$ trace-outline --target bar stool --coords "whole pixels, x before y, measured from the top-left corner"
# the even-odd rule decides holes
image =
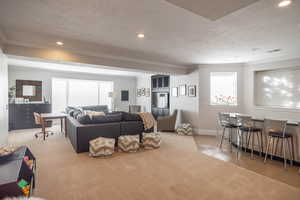
[[[219,148],[222,149],[223,142],[225,135],[226,128],[227,129],[229,129],[229,136],[230,150],[232,153],[232,144],[231,146],[232,140],[232,129],[237,128],[237,125],[231,122],[231,118],[229,113],[224,113],[220,112],[219,114],[218,112],[218,122],[219,124],[223,129],[221,140]]]
[[[290,164],[293,165],[294,156],[293,139],[293,135],[286,132],[287,121],[279,120],[264,119],[264,128],[265,132],[267,135],[267,147],[265,156],[264,161],[265,164],[268,157],[271,143],[272,143],[272,148],[270,157],[272,161],[273,155],[277,154],[277,149],[279,141],[280,139],[281,141],[281,152],[283,153],[284,165],[285,170],[286,168],[287,163],[286,154],[286,145],[288,145],[288,149],[290,154]],[[275,148],[274,149],[275,141],[277,139]],[[289,141],[291,141],[291,146],[289,142]],[[292,145],[292,150],[291,148]]]
[[[263,132],[262,128],[260,128],[256,127],[254,121],[253,121],[251,116],[246,116],[238,115],[237,117],[237,121],[239,128],[240,135],[241,141],[241,145],[243,148],[244,142],[244,135],[246,140],[245,143],[245,153],[249,147],[250,141],[251,139],[251,146],[252,144],[251,151],[251,158],[253,158],[254,147],[254,143],[255,137],[256,136],[260,152],[259,150],[260,157],[262,155],[263,149]]]

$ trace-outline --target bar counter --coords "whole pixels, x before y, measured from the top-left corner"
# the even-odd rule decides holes
[[[294,161],[296,161],[299,165],[300,163],[300,131],[299,122],[298,122],[294,120],[286,120],[288,121],[287,126],[286,133],[292,134],[294,139],[293,148],[294,146]],[[255,127],[258,127],[263,128],[264,123],[264,119],[253,116],[252,117],[253,122],[254,120]],[[265,154],[267,143],[267,134],[263,132],[263,151]],[[233,144],[238,147],[237,137],[235,129],[234,128],[232,132],[233,134]],[[238,113],[229,113],[231,118],[236,118],[237,115],[250,116],[250,115]],[[258,142],[256,138],[255,137],[254,144],[254,150],[258,152],[259,150]],[[277,154],[273,156],[275,156],[281,158],[283,158],[281,151],[280,153],[281,143],[278,148]],[[289,154],[287,149],[287,157],[289,160]],[[246,146],[244,143],[243,147],[245,148]],[[251,148],[251,145],[249,145],[249,148]],[[270,155],[270,150],[269,153]]]

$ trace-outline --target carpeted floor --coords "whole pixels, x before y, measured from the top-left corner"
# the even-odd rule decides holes
[[[68,140],[60,134],[53,135],[45,141],[34,139],[32,130],[27,132],[22,131],[11,134],[10,139],[10,143],[24,143],[28,145],[37,159],[37,184],[35,192],[35,196],[51,200],[70,199],[74,200],[85,199],[104,199],[108,200],[123,199],[134,200],[183,199],[187,200],[194,199],[216,199],[229,200],[237,199],[250,200],[269,199],[274,200],[291,199],[300,200],[300,189],[282,182],[278,181],[243,168],[229,162],[225,162],[208,156],[199,152],[197,146],[193,137],[185,136],[178,136],[171,134],[163,133],[163,142],[161,148],[156,150],[141,151],[136,153],[116,153],[113,157],[107,158],[90,158],[87,153],[76,154]]]

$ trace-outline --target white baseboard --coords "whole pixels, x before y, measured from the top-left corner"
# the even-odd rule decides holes
[[[215,136],[217,135],[217,131],[216,130],[202,129],[197,129],[199,130],[195,130],[195,133],[198,135]]]

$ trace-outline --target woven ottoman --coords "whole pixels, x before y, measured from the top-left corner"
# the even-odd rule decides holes
[[[152,149],[159,148],[161,143],[161,137],[159,133],[143,133],[142,143],[144,148],[147,149]]]
[[[119,136],[118,141],[118,146],[120,151],[127,152],[136,152],[139,148],[139,144],[140,138],[139,140],[139,135],[126,135],[122,136]]]
[[[90,144],[89,149],[90,154],[88,154],[92,157],[100,157],[111,156],[114,152],[115,143],[115,139],[111,138],[110,138],[99,137],[95,139],[90,141],[89,144]]]
[[[193,129],[191,124],[187,123],[182,123],[184,124],[180,124],[177,128],[176,131],[178,135],[193,135]]]

